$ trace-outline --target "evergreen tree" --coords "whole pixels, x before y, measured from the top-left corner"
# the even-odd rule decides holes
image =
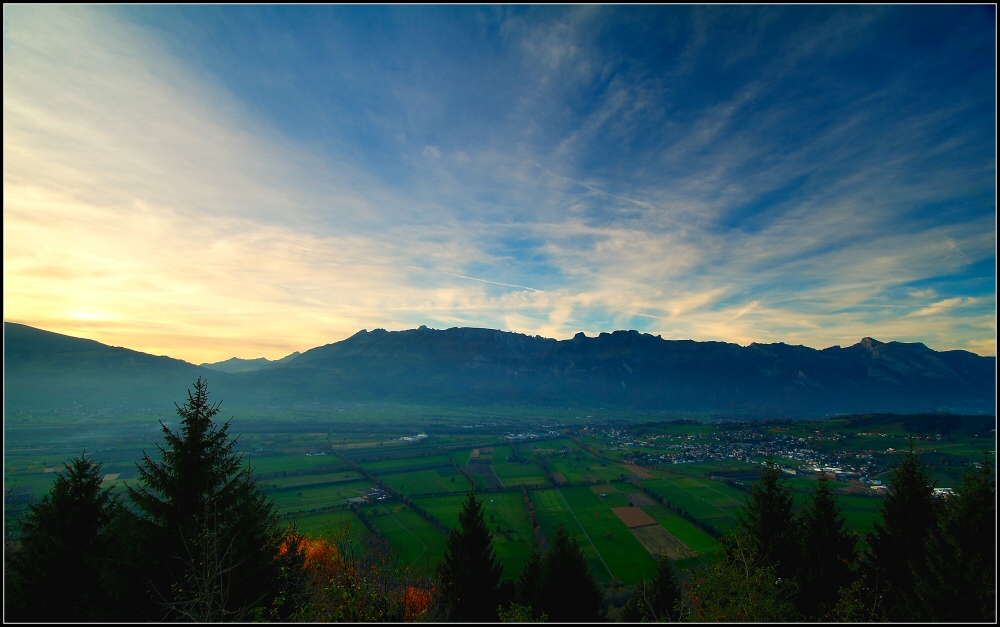
[[[242,454],[233,451],[237,440],[228,438],[231,419],[220,427],[212,420],[219,412],[221,402],[209,404],[207,382],[199,378],[183,406],[177,406],[181,426],[176,433],[161,423],[166,446],[157,445],[162,461],[155,461],[146,454],[138,466],[141,487],[128,489],[129,497],[140,512],[138,545],[143,552],[145,579],[151,583],[154,603],[167,610],[163,617],[193,620],[238,620],[248,618],[254,609],[270,604],[279,592],[281,562],[275,559],[282,538],[276,507],[254,480],[251,469],[242,464]]]
[[[991,460],[985,453],[980,465],[967,468],[954,495],[947,498],[944,504],[940,533],[932,534],[930,550],[930,573],[921,578],[923,597],[931,609],[931,619],[942,622],[996,622],[996,487]]]
[[[895,467],[888,482],[887,496],[879,506],[880,520],[876,519],[867,540],[869,547],[864,576],[868,579],[870,589],[882,599],[890,620],[899,621],[928,620],[928,608],[918,599],[917,588],[918,577],[928,569],[928,543],[938,526],[938,510],[933,493],[934,486],[924,463],[915,451],[911,442],[909,451]]]
[[[790,488],[785,485],[781,468],[769,456],[759,474],[759,479],[752,484],[750,493],[741,512],[737,516],[737,528],[745,533],[746,540],[752,544],[753,552],[760,565],[771,567],[777,576],[786,579],[794,579],[799,559],[796,522],[793,512],[794,499]],[[732,557],[733,546],[725,544],[728,556]]]
[[[518,605],[530,608],[533,618],[539,618],[541,613],[543,591],[542,587],[542,565],[541,548],[535,539],[531,545],[528,561],[524,564],[516,582],[515,591],[515,600]]]
[[[112,523],[121,510],[120,502],[107,488],[101,489],[103,477],[100,464],[86,457],[86,453],[64,465],[65,471],[58,473],[50,491],[39,504],[29,506],[29,511],[22,524],[22,532],[18,548],[6,557],[10,561],[5,580],[7,591],[5,597],[6,619],[16,621],[70,622],[112,620],[117,618],[109,586],[110,582],[108,557],[116,541],[111,535]]]
[[[658,559],[655,574],[651,581],[642,580],[636,584],[632,595],[623,609],[622,618],[628,622],[651,622],[674,621],[679,619],[679,608],[681,596],[681,588],[672,561],[662,554]]]
[[[836,501],[825,474],[821,474],[813,491],[799,517],[799,526],[801,530],[802,559],[799,574],[799,587],[798,606],[806,620],[814,621],[826,618],[837,603],[839,590],[850,585],[852,578],[851,565],[855,563],[856,540],[855,535],[847,529],[843,506]]]
[[[553,622],[593,622],[600,619],[600,604],[603,596],[600,587],[591,573],[587,559],[576,537],[569,536],[564,525],[560,524],[555,531],[550,549],[542,561],[542,610]]]
[[[471,490],[459,514],[459,527],[452,530],[447,539],[445,555],[439,566],[439,576],[447,614],[452,621],[465,622],[496,621],[501,599],[499,593],[502,572],[502,566],[496,558],[492,535],[485,521],[482,504]]]

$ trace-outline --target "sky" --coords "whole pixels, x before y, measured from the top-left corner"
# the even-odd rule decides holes
[[[3,5],[3,151],[4,320],[197,363],[283,355],[344,339],[363,329],[486,327],[558,339],[629,328],[672,339],[849,346],[865,337],[996,355],[996,10],[994,5],[962,6],[37,6]]]

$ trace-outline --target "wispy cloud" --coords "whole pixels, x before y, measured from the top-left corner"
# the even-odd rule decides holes
[[[428,9],[403,19],[396,8],[308,8],[317,29],[275,21],[263,28],[252,6],[233,12],[231,25],[217,18],[224,9],[156,8],[129,10],[100,7],[14,7],[5,12],[4,107],[4,318],[194,361],[284,354],[343,338],[364,327],[487,326],[561,338],[627,327],[671,337],[741,342],[782,341],[817,346],[852,343],[864,335],[995,354],[995,160],[994,95],[979,83],[995,76],[995,66],[976,67],[958,47],[994,41],[967,11],[949,9],[929,17],[912,6],[905,15],[922,33],[905,56],[885,42],[900,17],[894,8],[768,7],[555,7]]]

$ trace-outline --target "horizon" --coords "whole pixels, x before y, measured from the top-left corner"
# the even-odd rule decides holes
[[[439,329],[422,325],[420,327],[401,329],[387,329],[379,327],[371,329],[363,328],[344,338],[297,349],[281,356],[273,358],[260,356],[252,357],[233,356],[212,361],[194,361],[170,354],[154,354],[154,356],[178,359],[194,365],[212,365],[231,360],[251,361],[263,358],[269,361],[276,361],[297,353],[303,353],[312,349],[345,341],[358,334],[382,331],[389,333],[395,333],[425,329],[431,331],[443,331],[466,328],[511,333],[560,341],[571,341],[576,335],[564,338],[554,338],[501,329],[496,329],[485,327],[452,327]],[[837,344],[823,347],[803,345],[796,345],[818,351],[833,348],[841,348],[853,346],[862,343],[865,339],[870,339],[880,344],[903,343],[912,343],[921,344],[939,353],[944,350],[931,347],[922,342],[902,342],[894,339],[884,340],[868,335],[858,338],[855,342],[844,345]],[[702,343],[712,342],[717,340],[699,340],[691,338],[672,338],[630,329],[617,329],[609,331],[601,331],[594,333],[579,332],[592,339],[602,335],[610,335],[621,332],[626,333],[636,332],[649,335],[665,341],[692,341]],[[788,344],[788,342],[750,342],[746,344],[733,343],[745,348],[753,344]],[[100,341],[89,337],[75,336],[62,333],[76,339]],[[61,333],[30,325],[23,325],[46,332]],[[107,345],[116,348],[122,348],[132,350],[139,350],[128,346]],[[5,320],[5,324],[11,322],[17,324],[24,324]],[[987,354],[985,357],[996,357]]]
[[[197,364],[283,356],[345,339],[363,328],[480,327],[560,339],[617,329],[701,341],[847,347],[866,336],[996,357],[996,7],[982,5],[942,6],[53,6],[12,5],[4,7],[4,320]]]

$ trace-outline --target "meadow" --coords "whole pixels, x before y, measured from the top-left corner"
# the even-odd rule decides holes
[[[535,536],[522,486],[526,487],[544,538],[551,538],[559,523],[579,539],[597,580],[630,584],[652,573],[655,552],[662,550],[674,556],[680,568],[698,569],[717,560],[720,544],[702,525],[718,534],[733,528],[747,493],[736,485],[710,478],[720,474],[753,479],[758,465],[730,459],[636,465],[626,462],[637,450],[659,456],[669,446],[703,441],[720,431],[716,425],[656,423],[641,415],[628,422],[616,415],[617,429],[632,429],[634,440],[642,436],[644,444],[626,446],[611,428],[596,430],[593,417],[573,417],[573,410],[529,410],[521,407],[459,410],[373,406],[329,415],[310,411],[269,416],[264,411],[232,420],[231,433],[240,436],[236,446],[275,502],[284,523],[293,524],[304,533],[321,536],[349,523],[353,534],[368,534],[363,518],[391,542],[401,561],[419,575],[431,574],[444,553],[446,536],[436,523],[452,528],[458,525],[458,513],[474,478],[506,577],[515,578],[526,560]],[[68,417],[62,416],[10,416],[5,422],[5,486],[9,488],[4,521],[14,524],[28,502],[37,502],[51,487],[55,469],[83,451],[103,464],[107,486],[119,492],[135,479],[135,464],[146,452],[155,459],[162,434],[159,419],[174,427],[167,415]],[[811,447],[869,453],[890,461],[907,448],[912,435],[897,425],[865,430],[831,421],[820,423],[792,423],[771,429],[778,436],[812,437]],[[955,485],[965,464],[996,444],[983,438],[926,434],[912,440],[940,485]],[[861,496],[863,488],[834,484],[851,529],[866,533],[878,515],[879,496]],[[374,503],[362,501],[353,510],[349,499],[362,499],[377,486],[367,475],[411,500],[415,509],[394,498]],[[786,476],[800,505],[815,484],[814,475]],[[643,487],[696,520],[689,520],[641,491]],[[513,441],[510,435],[531,432],[537,437]],[[418,433],[428,436],[417,441],[402,440]],[[785,458],[781,462],[793,468],[800,462]]]

